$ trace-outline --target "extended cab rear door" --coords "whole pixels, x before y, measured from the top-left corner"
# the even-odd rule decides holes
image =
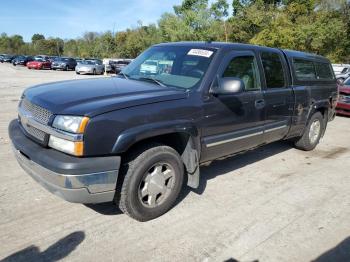
[[[263,49],[259,51],[259,59],[261,63],[263,71],[262,77],[263,79],[263,96],[265,107],[264,142],[270,142],[279,140],[282,138],[288,133],[294,108],[294,95],[292,87],[290,84],[290,79],[289,68],[282,52],[276,49]]]

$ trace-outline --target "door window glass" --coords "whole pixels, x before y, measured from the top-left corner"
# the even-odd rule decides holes
[[[265,76],[267,88],[278,88],[285,87],[285,83],[283,67],[280,57],[277,53],[263,52],[261,55]]]
[[[241,57],[236,57],[232,59],[227,67],[224,72],[222,77],[234,77],[239,78],[244,82],[245,86],[245,90],[249,91],[252,90],[259,90],[261,89],[260,78],[257,64],[256,60],[254,56],[239,56]]]

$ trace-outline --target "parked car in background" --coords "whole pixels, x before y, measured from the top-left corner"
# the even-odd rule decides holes
[[[34,57],[30,56],[26,56],[20,55],[22,56],[17,56],[16,58],[12,60],[12,64],[15,66],[18,65],[22,65],[26,66],[28,62],[35,60],[34,59]]]
[[[110,61],[111,71],[112,72],[117,74],[121,72],[123,68],[125,68],[129,63],[130,65],[131,60],[120,60],[118,61]]]
[[[51,63],[48,59],[48,57],[44,58],[41,56],[36,56],[33,61],[27,62],[27,68],[30,69],[51,69]]]
[[[159,62],[158,60],[145,60],[140,66],[140,73],[145,74],[157,74],[158,70],[158,66]]]
[[[85,59],[77,58],[73,58],[76,60],[77,64],[79,64]]]
[[[58,56],[48,56],[48,60],[51,62],[52,62],[60,57]]]
[[[336,78],[342,81],[345,81],[349,76],[350,78],[350,66],[348,67],[344,67],[344,68],[340,73],[336,75]]]
[[[46,55],[36,55],[35,57],[34,55],[34,60],[41,59],[46,61],[50,61],[50,57]]]
[[[350,77],[350,64],[332,64],[333,69],[337,79],[343,82],[343,81],[349,77]]]
[[[0,62],[2,63],[4,62],[11,63],[14,58],[16,58],[16,56],[12,55],[4,54],[6,55],[3,55]]]
[[[346,79],[339,88],[339,97],[336,109],[337,114],[341,115],[345,115],[350,116],[350,77]]]
[[[79,64],[75,67],[76,74],[92,74],[94,75],[99,74],[103,74],[104,70],[104,66],[101,60],[95,59],[97,60],[84,60]]]
[[[72,58],[68,57],[58,57],[60,58],[56,58],[52,63],[51,67],[54,71],[55,70],[59,69],[67,71],[70,70],[74,70],[77,64],[76,60]]]

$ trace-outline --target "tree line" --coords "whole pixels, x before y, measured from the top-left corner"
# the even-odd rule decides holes
[[[350,0],[230,0],[216,0],[210,4],[205,0],[184,0],[180,5],[175,5],[172,12],[166,12],[159,19],[157,23],[144,25],[139,21],[136,27],[115,33],[108,31],[100,33],[96,32],[85,32],[81,37],[74,39],[46,38],[41,34],[34,34],[30,42],[24,42],[23,37],[19,35],[8,36],[5,32],[0,35],[0,53],[21,54],[35,55],[39,54],[81,57],[116,57],[133,58],[151,45],[162,42],[179,41],[221,41],[246,43],[311,52],[326,56],[333,62],[350,62]]]

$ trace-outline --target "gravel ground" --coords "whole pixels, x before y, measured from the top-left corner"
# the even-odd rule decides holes
[[[29,177],[17,164],[11,150],[7,129],[9,121],[16,117],[16,107],[20,96],[25,87],[40,83],[69,79],[80,79],[92,76],[79,76],[72,72],[35,71],[0,63],[0,260],[11,261],[56,261],[60,259],[68,261],[309,261],[350,261],[350,141],[349,136],[350,118],[338,117],[329,124],[326,134],[317,149],[312,152],[299,151],[282,142],[275,143],[229,159],[215,161],[209,166],[201,168],[202,178],[200,188],[196,190],[184,189],[178,203],[171,211],[159,218],[145,223],[135,222],[110,204],[86,205],[68,203],[49,193]]]

